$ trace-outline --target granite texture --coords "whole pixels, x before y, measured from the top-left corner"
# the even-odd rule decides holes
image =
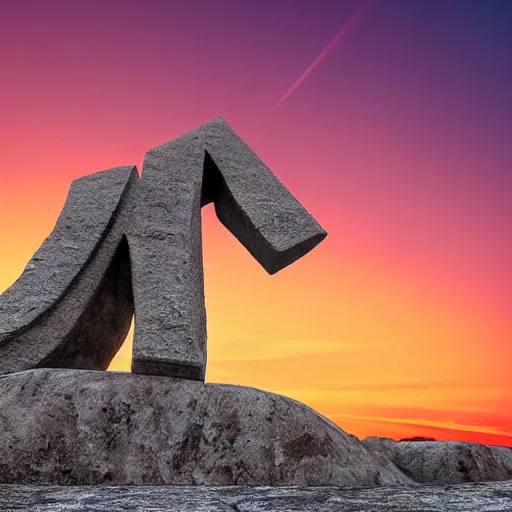
[[[0,374],[41,367],[60,367],[105,370],[125,338],[135,310],[135,328],[132,361],[132,373],[160,375],[204,381],[207,357],[207,337],[202,252],[201,207],[213,201],[219,219],[271,275],[303,256],[324,239],[327,234],[315,220],[222,118],[216,118],[202,126],[146,153],[140,180],[135,167],[120,167],[86,176],[73,182],[65,205],[54,229],[30,261],[19,279],[0,296]]]
[[[102,372],[79,370],[38,369],[0,376],[0,483],[72,485],[122,484],[223,485],[332,485],[343,486],[416,485],[386,458],[372,455],[359,441],[304,404],[282,396],[242,386],[203,383],[199,381],[116,372]]]
[[[218,218],[265,269],[270,275],[275,273],[304,256],[327,236],[326,232],[259,158],[221,118],[215,118],[202,127],[206,152],[205,170],[213,184],[212,196]]]
[[[512,512],[512,481],[507,482],[477,483],[448,486],[351,488],[321,487],[213,487],[164,486],[150,487],[146,486],[112,487],[95,486],[91,487],[48,487],[0,485],[0,509],[4,512],[121,512],[129,511],[154,512],[313,512]]]
[[[403,472],[419,483],[438,485],[488,481],[512,480],[512,447],[492,446],[474,443],[443,441],[433,441],[415,442],[411,441],[399,442],[387,438],[369,437],[362,440],[363,445],[374,453],[381,453],[390,460]]]
[[[142,374],[165,375],[204,381],[206,368],[206,319],[202,255],[201,224],[201,197],[204,155],[204,147],[197,143],[197,132],[191,132],[146,153],[143,164],[141,185],[138,192],[135,221],[128,234],[132,258],[135,312],[134,342],[132,356],[132,372]]]
[[[327,233],[222,118],[214,118],[203,126],[147,152],[144,159],[137,201],[137,213],[128,235],[132,257],[135,309],[135,327],[132,366],[133,373],[164,375],[204,381],[207,355],[206,348],[207,341],[201,234],[201,207],[213,201],[218,218],[246,248],[268,273],[273,274],[305,255],[325,238]]]
[[[139,178],[135,167],[117,167],[75,180],[72,184],[64,207],[53,230],[26,266],[18,280],[0,296],[0,374],[44,366],[93,369],[102,370],[106,368],[126,337],[133,314],[133,302],[128,245],[124,234],[131,210],[133,192]]]

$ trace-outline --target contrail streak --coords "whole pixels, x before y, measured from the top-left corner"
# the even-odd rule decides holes
[[[280,99],[273,108],[276,108],[288,98],[295,90],[328,55],[341,40],[348,35],[348,34],[354,26],[357,21],[364,13],[370,5],[372,1],[367,1],[359,7],[330,42],[318,56],[315,60],[302,74]]]

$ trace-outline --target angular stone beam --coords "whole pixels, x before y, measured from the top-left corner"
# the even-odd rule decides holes
[[[215,118],[203,126],[146,153],[136,205],[137,213],[128,235],[132,261],[135,313],[135,332],[131,372],[204,380],[206,365],[206,328],[201,233],[201,207],[213,201],[219,219],[265,269],[269,274],[273,274],[300,258],[322,241],[328,235],[315,220],[222,118]]]
[[[133,313],[133,300],[128,246],[125,234],[133,209],[133,194],[139,179],[136,167],[118,167],[76,179],[72,184],[66,202],[53,231],[28,263],[19,279],[0,296],[0,374],[15,372],[38,367],[57,367],[105,370],[124,340],[129,329]]]

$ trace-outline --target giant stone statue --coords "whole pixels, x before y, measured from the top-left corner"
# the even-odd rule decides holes
[[[176,377],[204,381],[206,364],[206,329],[201,232],[201,207],[213,202],[219,219],[269,274],[273,274],[305,255],[326,237],[326,232],[250,149],[221,118],[215,118],[201,127],[146,153],[140,179],[135,167],[118,167],[83,177],[72,183],[65,205],[53,231],[34,255],[17,281],[0,296],[0,374],[42,367],[105,370],[125,338],[134,314],[135,324],[132,372]]]

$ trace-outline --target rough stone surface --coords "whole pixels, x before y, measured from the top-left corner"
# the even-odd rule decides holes
[[[327,234],[316,221],[223,119],[215,118],[199,128],[147,152],[144,159],[135,221],[128,236],[132,256],[135,308],[135,327],[132,366],[132,372],[172,376],[204,381],[206,365],[206,345],[207,341],[201,239],[201,207],[213,201],[218,218],[270,274],[275,273],[306,254],[324,239]]]
[[[167,486],[149,487],[145,486],[117,487],[45,487],[0,485],[0,507],[3,512],[25,511],[30,512],[121,512],[129,510],[148,512],[178,511],[183,512],[380,512],[510,512],[512,508],[512,481],[507,482],[477,483],[450,486],[394,487],[384,487],[345,489],[330,487],[303,488],[291,487],[173,487]]]
[[[202,383],[198,381],[123,373],[68,370],[37,369],[0,377],[0,483],[72,485],[120,484],[226,485],[332,485],[343,486],[415,484],[388,460],[365,449],[358,439],[345,433],[334,424],[303,404],[282,396],[241,386]]]
[[[54,229],[26,266],[18,280],[0,296],[0,373],[8,373],[41,366],[98,369],[105,369],[127,335],[133,313],[133,303],[128,248],[124,233],[131,206],[131,195],[139,178],[135,167],[117,167],[75,180],[72,184],[64,207]]]
[[[469,482],[498,481],[512,479],[512,448],[497,446],[491,446],[474,443],[434,441],[416,442],[398,442],[385,438],[370,437],[362,440],[363,445],[375,454],[379,452],[389,459],[400,469],[418,483],[437,485],[446,484],[455,484]]]
[[[73,182],[65,205],[53,231],[33,257],[18,280],[0,296],[0,374],[40,367],[105,369],[125,338],[135,308],[135,326],[132,368],[133,373],[161,375],[205,381],[207,341],[201,234],[201,207],[213,201],[221,221],[269,273],[273,274],[303,256],[323,240],[327,234],[307,211],[221,118],[215,118],[201,127],[146,153],[140,181],[135,167],[120,167],[83,177]]]
[[[205,153],[203,145],[197,143],[197,132],[191,132],[145,154],[141,184],[137,200],[135,221],[128,235],[132,258],[135,311],[135,324],[132,360],[132,373],[166,375],[204,381],[206,366],[206,322],[202,254],[201,219],[201,194]]]
[[[327,236],[326,232],[259,158],[221,118],[215,118],[204,126],[204,145],[207,153],[206,164],[206,172],[212,176],[213,187],[205,193],[207,197],[211,193],[219,219],[247,249],[269,274],[274,274],[305,255]]]

